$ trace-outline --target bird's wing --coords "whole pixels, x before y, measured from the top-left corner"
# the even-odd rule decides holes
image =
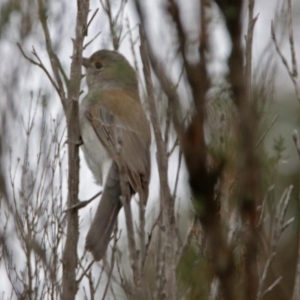
[[[85,117],[89,120],[99,139],[106,149],[114,161],[125,164],[128,172],[130,184],[135,191],[140,187],[144,185],[143,181],[147,182],[149,178],[150,166],[150,155],[149,151],[150,141],[150,128],[145,114],[139,101],[135,100],[129,95],[123,92],[117,91],[106,91],[98,94],[95,102],[95,94],[92,103],[86,107]]]

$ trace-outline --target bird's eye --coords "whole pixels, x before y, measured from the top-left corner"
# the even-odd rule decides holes
[[[97,70],[98,68],[98,70],[102,68],[103,66],[104,65],[100,62],[95,62],[95,66]]]

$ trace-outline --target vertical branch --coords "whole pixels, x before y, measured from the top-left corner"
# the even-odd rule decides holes
[[[68,196],[67,205],[70,207],[76,204],[78,200],[79,182],[79,150],[78,143],[75,143],[80,139],[78,100],[80,92],[81,70],[83,43],[87,27],[87,18],[89,10],[89,0],[78,0],[77,2],[78,8],[75,33],[75,38],[73,41],[73,50],[70,74],[70,82],[68,86],[68,91],[66,107],[67,131],[69,143],[68,148]],[[62,297],[63,300],[75,299],[78,287],[76,280],[77,254],[78,233],[79,229],[78,216],[78,211],[75,209],[67,212],[67,233],[65,245],[62,259],[63,265],[62,288],[63,286]]]
[[[291,53],[292,69],[292,75],[297,78],[298,76],[298,72],[297,59],[295,51],[294,35],[293,31],[293,27],[292,8],[292,0],[288,0],[288,17],[289,37],[290,49]]]
[[[247,87],[247,83],[243,66],[243,51],[241,43],[242,23],[242,5],[243,1],[237,0],[233,1],[229,4],[220,0],[216,0],[220,8],[223,13],[232,44],[232,51],[228,61],[229,69],[229,80],[233,94],[233,100],[237,108],[239,116],[239,122],[238,126],[239,130],[241,164],[239,167],[239,191],[237,197],[241,215],[246,228],[244,236],[245,250],[245,267],[243,281],[245,299],[254,299],[258,288],[257,253],[258,238],[256,225],[257,219],[256,206],[259,202],[259,164],[255,146],[256,142],[256,131],[257,125],[255,104],[250,100],[248,92],[252,87]],[[248,45],[248,58],[247,75],[251,76],[250,72],[251,58],[250,43],[253,29],[249,28]],[[250,3],[250,9],[253,10],[254,3]]]
[[[220,280],[220,285],[225,299],[236,299],[234,282],[235,274],[232,254],[224,236],[219,216],[219,205],[214,196],[216,183],[222,171],[222,163],[210,170],[208,166],[207,156],[207,148],[204,136],[204,127],[206,116],[206,95],[211,83],[208,75],[205,55],[208,49],[208,19],[206,15],[206,10],[211,3],[206,0],[201,1],[199,11],[201,26],[199,29],[199,53],[200,59],[198,63],[194,64],[189,63],[185,51],[187,36],[183,29],[182,21],[180,20],[178,4],[174,0],[169,0],[169,13],[175,23],[178,35],[179,43],[179,49],[184,63],[185,73],[193,96],[196,112],[186,131],[180,134],[180,140],[189,175],[189,181],[192,191],[194,199],[197,216],[201,223],[208,241],[208,247],[212,257],[212,264],[215,274]]]
[[[130,203],[131,195],[129,189],[128,180],[127,182],[128,175],[127,175],[124,163],[120,160],[119,164],[120,180],[121,189],[122,193],[121,200],[124,208],[126,225],[127,230],[127,234],[129,253],[133,275],[134,282],[135,286],[134,294],[135,298],[141,291],[140,289],[141,285],[140,269],[138,263],[138,256],[135,238],[132,214]]]
[[[295,279],[293,291],[292,300],[295,300],[300,299],[300,230],[299,225],[298,226],[298,246],[297,263],[295,273]],[[300,143],[299,136],[297,131],[296,130],[293,134],[293,138],[298,154],[300,160]],[[300,201],[300,191],[299,189],[298,202],[298,211],[299,213]],[[298,219],[298,224],[299,224],[300,224],[299,220]]]
[[[69,81],[61,65],[60,61],[54,51],[52,45],[52,43],[48,26],[47,21],[47,17],[45,12],[45,8],[43,4],[43,0],[38,0],[38,4],[39,18],[43,29],[46,45],[46,47],[50,61],[51,67],[55,77],[58,87],[57,91],[61,99],[62,104],[65,110],[66,99],[63,82],[62,81],[60,77],[60,73],[63,77],[66,85],[70,82]]]
[[[292,66],[290,67],[288,62],[286,58],[283,54],[279,46],[276,36],[273,22],[272,21],[271,28],[271,35],[277,52],[282,61],[282,62],[285,67],[287,71],[289,76],[293,83],[297,99],[300,103],[300,84],[298,74],[297,59],[295,50],[295,46],[293,30],[292,11],[292,7],[291,0],[288,0],[288,13],[287,11],[288,16],[289,36],[289,40],[291,55],[291,60]]]
[[[139,228],[140,246],[141,250],[140,259],[140,267],[142,274],[143,272],[143,268],[146,258],[146,240],[145,223],[146,225],[145,215],[147,199],[147,195],[141,191],[139,194]]]
[[[111,36],[114,50],[118,50],[120,46],[121,37],[123,29],[123,26],[118,27],[119,19],[123,20],[122,19],[125,6],[127,0],[122,0],[120,1],[120,5],[117,12],[115,16],[113,16],[111,4],[111,0],[105,0],[105,4],[102,0],[100,0],[101,5],[103,9],[107,15],[109,23],[110,31]]]
[[[140,28],[140,32],[141,44],[140,49],[147,92],[150,111],[151,122],[153,127],[155,138],[157,145],[157,160],[159,172],[161,200],[162,198],[163,216],[165,233],[164,238],[165,272],[164,272],[166,283],[165,287],[166,291],[166,299],[175,300],[177,292],[176,285],[176,274],[175,270],[176,262],[176,246],[177,244],[176,239],[175,226],[174,203],[170,191],[168,183],[168,158],[166,146],[163,140],[158,117],[155,105],[154,96],[149,59],[147,51],[146,42],[141,27]]]
[[[258,16],[254,17],[253,18],[254,12],[254,10],[255,0],[248,0],[248,28],[246,38],[246,50],[245,48],[246,53],[245,55],[246,57],[245,74],[247,85],[246,83],[247,89],[247,94],[249,99],[251,99],[251,95],[252,77],[252,51],[253,37],[254,29]]]

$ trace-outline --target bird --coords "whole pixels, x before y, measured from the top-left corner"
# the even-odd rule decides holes
[[[92,253],[94,259],[99,261],[104,257],[122,205],[121,199],[122,193],[120,171],[121,166],[125,168],[126,183],[130,198],[136,193],[143,194],[147,200],[150,175],[150,156],[151,134],[150,125],[140,100],[136,72],[124,56],[116,51],[102,49],[94,53],[88,58],[82,58],[82,64],[86,70],[86,81],[88,88],[87,94],[81,102],[79,109],[79,117],[83,151],[85,160],[93,175],[97,184],[104,185],[99,205],[87,234],[85,248]]]

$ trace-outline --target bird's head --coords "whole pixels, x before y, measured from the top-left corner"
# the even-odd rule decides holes
[[[115,51],[105,50],[100,50],[92,54],[90,58],[82,58],[82,64],[86,69],[86,78],[88,87],[91,91],[91,89],[99,88],[105,90],[110,90],[115,89],[119,90],[138,91],[138,85],[135,70],[131,66],[124,56],[119,53]]]

